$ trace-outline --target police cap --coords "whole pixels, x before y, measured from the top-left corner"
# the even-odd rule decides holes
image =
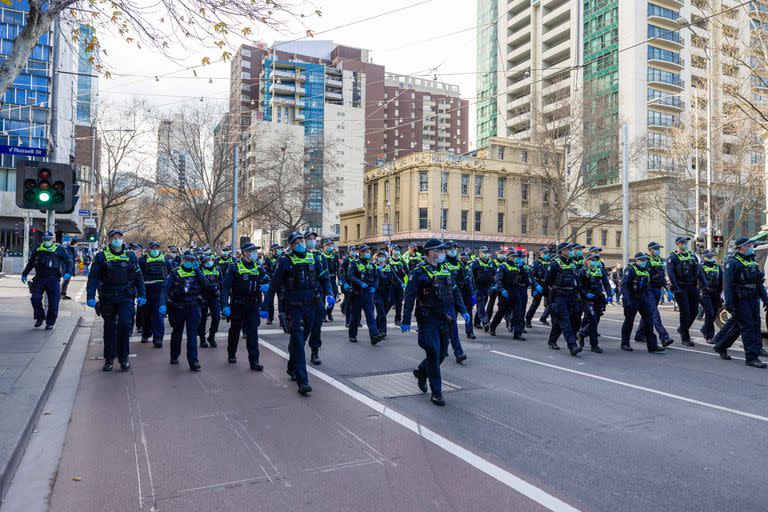
[[[288,240],[288,244],[293,244],[296,240],[305,238],[304,234],[300,232],[293,232],[289,235]]]
[[[682,236],[678,236],[675,240],[675,244],[679,244],[684,243],[692,239],[690,237]]]
[[[481,246],[479,249],[480,252],[488,252],[489,250],[487,246]]]
[[[457,248],[458,246],[458,245],[455,241],[451,240],[450,240],[446,242],[445,243],[446,248]]]
[[[108,238],[112,238],[113,236],[118,235],[123,236],[123,232],[121,230],[117,229],[110,229],[108,233]]]
[[[648,255],[642,252],[639,252],[635,254],[634,259],[637,260],[646,260],[648,259]]]
[[[187,260],[195,260],[196,258],[195,253],[191,250],[185,250],[182,256],[182,259]]]
[[[714,257],[716,254],[716,252],[708,249],[708,250],[703,251],[702,255],[705,257]]]
[[[593,246],[589,248],[589,252],[592,253],[598,252],[602,252],[602,248],[595,246]]]
[[[370,247],[366,244],[362,244],[358,246],[357,245],[357,250],[361,252],[363,251],[370,250]]]
[[[242,252],[251,251],[257,250],[259,247],[254,244],[250,242],[245,242],[247,243],[242,244],[240,249]]]
[[[446,249],[447,247],[441,240],[434,238],[428,240],[424,245],[425,252],[437,250]]]
[[[159,242],[152,240],[148,245],[148,246],[150,249],[155,248],[160,248],[160,246]]]
[[[409,242],[408,248],[417,248],[418,246],[415,242],[411,242],[410,244]]]
[[[583,247],[580,243],[576,242],[572,242],[569,247],[572,249],[582,249]]]
[[[561,243],[557,245],[557,251],[558,253],[570,248],[571,246],[572,245],[568,242],[561,242]]]
[[[739,237],[735,242],[735,248],[738,248],[747,244],[751,244],[752,243],[749,238],[743,237]]]
[[[318,236],[317,232],[313,230],[308,230],[304,235],[304,237],[305,239],[310,237],[314,235],[316,237]]]
[[[658,243],[659,242],[651,241],[648,245],[648,249],[651,249],[658,250],[663,247],[663,246]]]
[[[43,233],[42,238],[44,240],[53,240],[55,236],[54,235],[52,232],[48,231],[47,231]]]
[[[591,253],[593,254],[589,254],[586,258],[588,260],[598,260],[600,259],[600,255],[596,253]]]

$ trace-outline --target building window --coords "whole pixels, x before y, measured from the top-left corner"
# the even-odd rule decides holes
[[[448,193],[448,172],[444,171],[443,171],[441,175],[441,191],[444,195]]]
[[[592,246],[593,242],[593,228],[592,230],[591,228],[586,230],[586,245],[591,246]]]
[[[528,230],[528,218],[527,214],[522,214],[521,217],[521,234],[527,234]]]
[[[542,235],[544,236],[548,236],[549,228],[549,218],[545,216],[542,220]]]
[[[529,199],[529,191],[530,187],[529,183],[524,182],[522,183],[521,184],[521,199],[523,203],[527,203]]]
[[[497,232],[499,233],[503,233],[504,231],[504,213],[500,211],[497,215]]]
[[[483,176],[475,176],[475,187],[474,185],[475,192],[475,196],[482,196],[482,194]]]
[[[498,198],[503,199],[505,196],[505,178],[499,176],[498,181]]]
[[[395,198],[399,198],[400,196],[400,178],[399,176],[395,178]]]
[[[469,175],[467,174],[462,174],[461,177],[461,193],[464,197],[468,195],[468,191]]]
[[[482,217],[482,212],[477,210],[474,214],[474,231],[479,232],[481,231],[482,223],[481,225]]]
[[[442,208],[441,219],[441,227],[442,231],[447,229],[447,225],[448,209],[446,208]]]
[[[618,248],[622,246],[622,231],[618,229],[615,233],[615,246]]]
[[[428,209],[426,208],[419,208],[419,229],[427,229],[428,227],[428,220],[427,213]]]
[[[388,180],[384,182],[384,189],[385,203],[389,203],[390,199],[390,188],[389,186],[390,184]]]
[[[498,158],[499,160],[503,160],[504,158],[504,148],[503,146],[499,146],[498,149]]]
[[[361,236],[360,231],[360,224],[356,224],[356,236],[355,240],[360,240]]]
[[[461,231],[466,232],[468,227],[468,210],[462,210],[461,212],[460,229]]]
[[[522,150],[522,152],[521,157],[523,162],[526,163],[528,162],[528,150]]]
[[[606,230],[602,230],[601,233],[601,245],[602,247],[606,247],[607,245],[608,231]]]
[[[348,241],[348,226],[344,226],[344,240],[347,241]]]
[[[424,171],[420,171],[419,174],[419,191],[422,192],[427,192],[428,190],[428,172]]]
[[[394,228],[396,232],[399,232],[400,230],[400,211],[395,211],[395,226]]]

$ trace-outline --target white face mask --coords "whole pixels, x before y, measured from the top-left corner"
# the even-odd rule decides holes
[[[205,267],[208,268],[212,268],[214,266],[214,262],[212,261],[208,261],[205,263]]]
[[[160,251],[156,249],[151,249],[149,252],[150,256],[153,258],[155,258],[159,256]]]
[[[51,247],[53,244],[54,243],[53,240],[45,240],[47,241],[43,241],[43,246],[46,247]]]

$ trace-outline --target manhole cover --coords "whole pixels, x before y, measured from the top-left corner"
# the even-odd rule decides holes
[[[411,372],[384,374],[350,378],[348,380],[355,385],[375,396],[386,398],[409,396],[422,394],[417,386],[415,378]],[[462,388],[459,386],[443,380],[442,384],[444,392],[453,391]]]

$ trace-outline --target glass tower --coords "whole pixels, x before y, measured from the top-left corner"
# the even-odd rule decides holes
[[[477,0],[477,7],[477,101],[477,148],[487,147],[489,138],[497,135],[498,100],[498,27],[497,23],[498,13],[498,0]]]

